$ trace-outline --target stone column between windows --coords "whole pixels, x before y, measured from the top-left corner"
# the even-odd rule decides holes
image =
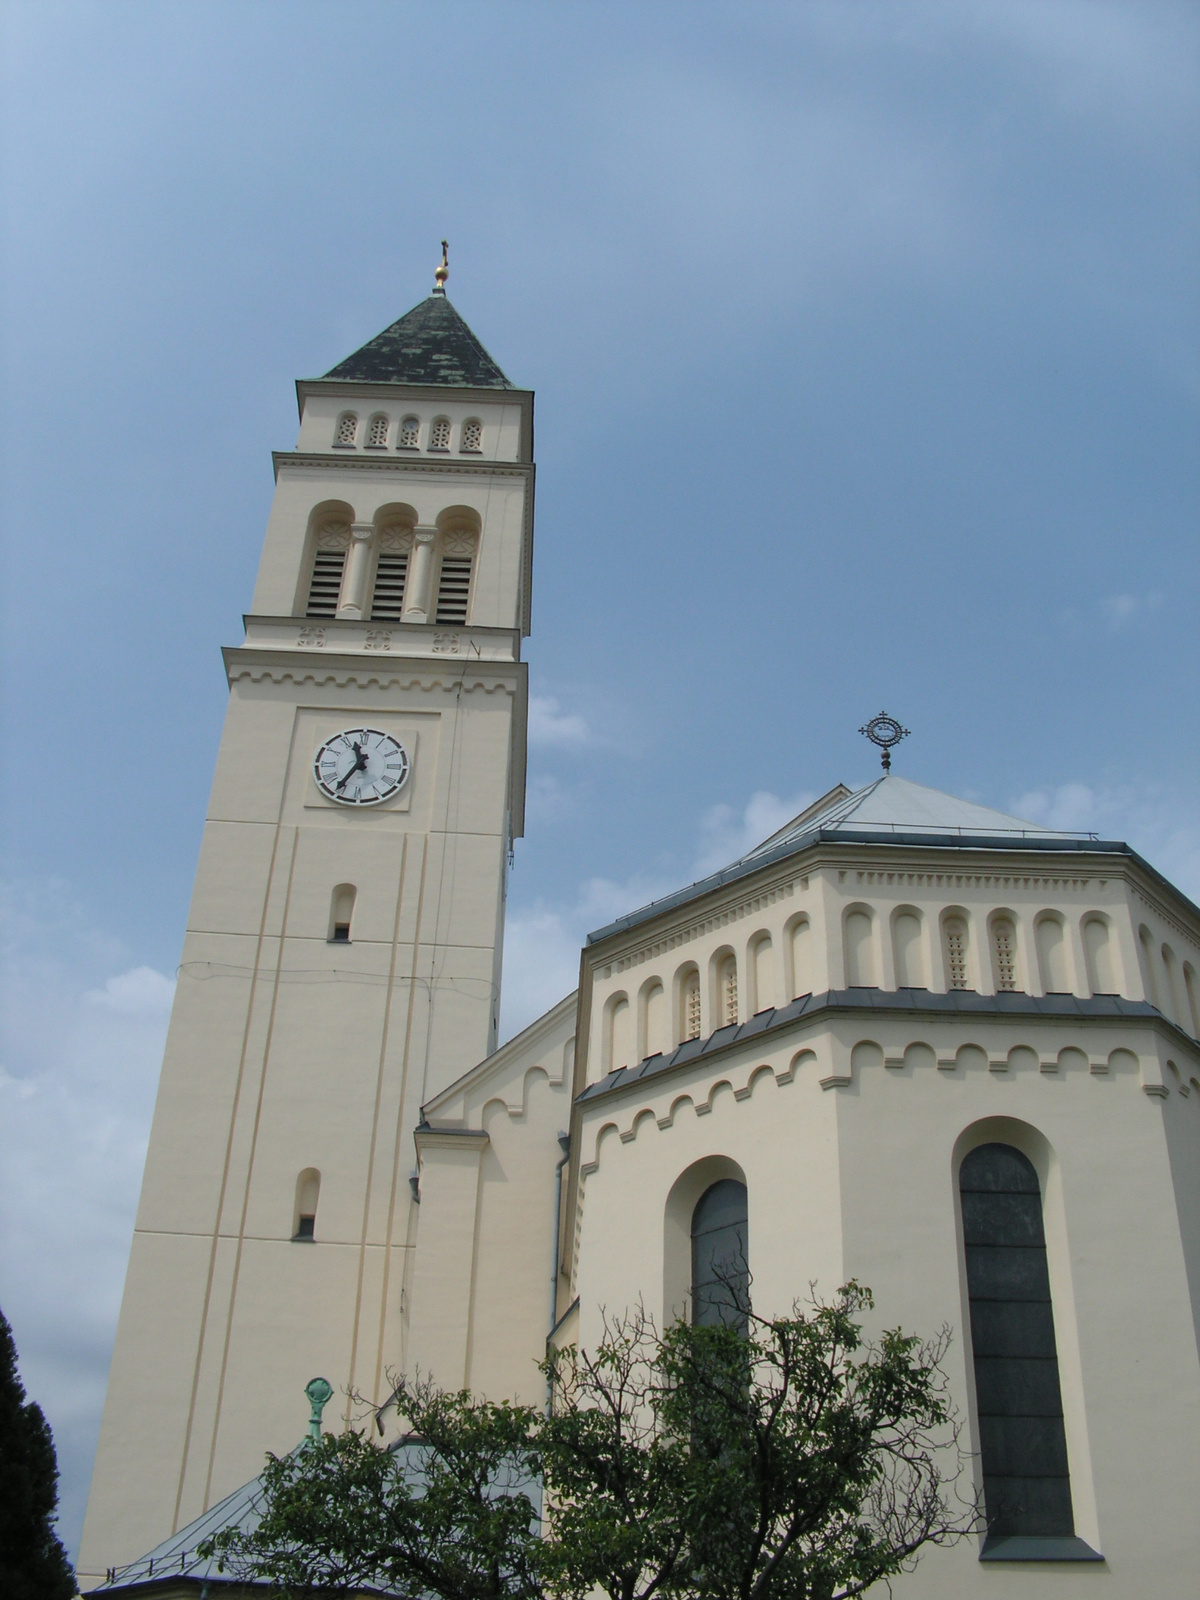
[[[406,587],[403,620],[417,622],[427,622],[430,608],[430,596],[436,528],[418,527],[414,529],[412,554]]]
[[[364,614],[366,599],[366,587],[374,528],[373,523],[351,523],[351,541],[343,576],[336,615],[340,618],[360,619]]]

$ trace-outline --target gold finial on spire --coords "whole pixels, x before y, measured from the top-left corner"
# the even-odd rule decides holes
[[[444,285],[449,275],[448,260],[448,241],[442,240],[442,259],[435,272],[436,287],[434,293],[445,293]]]

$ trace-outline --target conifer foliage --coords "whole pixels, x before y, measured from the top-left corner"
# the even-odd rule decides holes
[[[68,1600],[77,1593],[73,1572],[54,1528],[57,1499],[58,1472],[51,1430],[38,1404],[27,1401],[17,1370],[17,1354],[10,1325],[0,1311],[0,1589],[6,1600]]]

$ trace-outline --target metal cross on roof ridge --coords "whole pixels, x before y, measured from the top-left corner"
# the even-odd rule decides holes
[[[890,771],[891,762],[890,755],[891,749],[911,732],[883,710],[858,730],[881,750],[882,767],[885,773]]]

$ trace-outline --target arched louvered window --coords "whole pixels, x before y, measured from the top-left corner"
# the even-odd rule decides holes
[[[482,422],[476,418],[469,418],[463,423],[461,436],[460,451],[464,453],[480,453],[482,446]]]
[[[351,412],[346,412],[339,417],[335,432],[335,445],[339,447],[353,447],[356,441],[358,424],[357,415]]]
[[[970,987],[968,963],[968,931],[965,919],[960,916],[950,916],[945,919],[943,926],[943,939],[947,986],[951,990],[965,990]]]
[[[371,620],[399,621],[402,617],[410,556],[408,550],[382,550],[377,557],[371,612]]]
[[[717,1007],[719,1019],[718,1027],[738,1022],[738,977],[736,956],[728,954],[720,961],[717,971]]]
[[[1013,1537],[1072,1538],[1075,1532],[1040,1190],[1036,1171],[1027,1157],[1013,1146],[992,1142],[971,1150],[961,1163],[960,1184],[981,1463],[989,1540]]]
[[[389,426],[389,420],[385,414],[376,414],[371,419],[368,427],[367,446],[374,449],[385,448],[388,440]]]
[[[440,624],[458,625],[465,624],[467,619],[473,562],[473,557],[468,554],[447,554],[442,556],[436,606],[435,621]]]
[[[698,1326],[726,1326],[746,1329],[749,1304],[749,1286],[746,1185],[734,1179],[722,1179],[708,1188],[698,1202],[693,1213],[691,1231],[692,1255],[692,1322]]]
[[[1013,991],[1017,990],[1016,943],[1016,929],[1011,917],[997,916],[991,923],[991,940],[995,987],[998,992]]]
[[[683,973],[680,983],[680,1016],[682,1041],[701,1038],[701,991],[699,970],[693,965]]]
[[[337,549],[319,549],[315,552],[312,575],[305,614],[310,617],[334,617],[337,611],[342,579],[346,560],[346,551]]]
[[[401,420],[398,442],[398,449],[417,449],[419,441],[419,418],[414,415],[408,415]]]
[[[431,428],[429,443],[429,450],[434,451],[446,451],[450,449],[451,426],[449,419],[444,417],[434,418]]]

